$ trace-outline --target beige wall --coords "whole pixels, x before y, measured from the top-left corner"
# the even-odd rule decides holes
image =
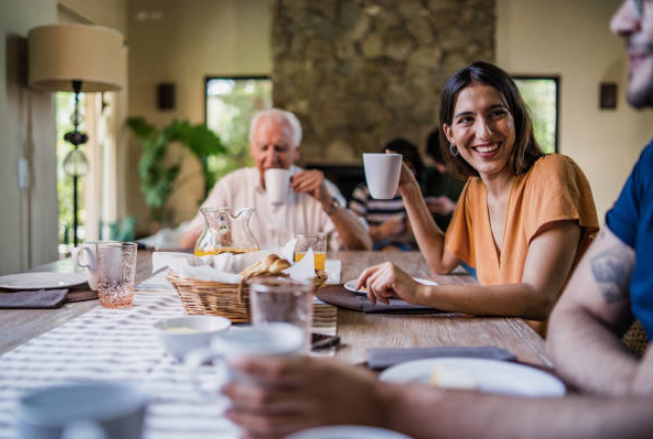
[[[51,94],[31,91],[27,87],[27,32],[32,27],[56,22],[56,0],[0,1],[0,34],[2,38],[0,45],[0,135],[0,205],[2,209],[0,216],[0,274],[17,272],[39,264],[57,259],[57,223],[56,168],[54,116]],[[19,190],[17,182],[17,163],[20,157],[29,160],[31,176],[29,189]]]
[[[113,28],[118,30],[125,36],[127,36],[127,0],[58,0],[57,3],[72,11],[92,23]]]
[[[623,41],[610,33],[608,26],[610,17],[622,0],[497,0],[497,63],[512,74],[542,74],[561,75],[560,128],[560,152],[574,158],[584,170],[591,184],[601,222],[616,198],[641,150],[653,134],[651,111],[637,112],[629,107],[625,99],[627,80],[627,62]],[[617,110],[601,110],[597,107],[600,82],[617,82],[619,99]]]
[[[186,119],[193,123],[202,123],[204,119],[204,80],[207,75],[257,75],[271,74],[270,31],[270,17],[268,0],[130,0],[129,5],[129,81],[130,85],[129,112],[131,116],[142,116],[158,126],[163,126],[175,118]],[[187,219],[197,212],[197,201],[202,195],[202,182],[197,164],[193,159],[185,161],[179,181],[185,183],[169,198],[169,206],[174,206],[177,220]],[[140,232],[147,232],[148,211],[143,202],[138,188],[137,165],[141,150],[137,142],[131,142],[130,171],[126,177],[130,189],[128,206],[131,215],[137,215]],[[156,109],[156,86],[162,82],[173,82],[176,86],[176,110],[162,111]],[[150,18],[138,20],[139,13]],[[160,13],[160,19],[153,19],[154,13]]]

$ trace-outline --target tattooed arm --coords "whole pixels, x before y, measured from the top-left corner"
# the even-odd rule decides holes
[[[551,316],[547,344],[548,349],[555,363],[557,372],[567,380],[586,392],[609,395],[625,395],[633,393],[634,382],[638,374],[638,368],[644,368],[647,362],[650,369],[653,364],[653,356],[648,354],[642,363],[625,348],[620,338],[632,321],[629,297],[629,283],[635,260],[634,251],[615,236],[606,226],[580,262],[564,290],[562,295]]]

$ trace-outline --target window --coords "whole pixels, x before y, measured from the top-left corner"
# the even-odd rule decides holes
[[[531,116],[533,120],[535,136],[546,154],[558,152],[559,89],[559,77],[537,76],[515,76],[514,79],[530,111]]]
[[[229,154],[210,158],[208,164],[211,171],[215,173],[218,179],[235,169],[251,165],[251,161],[248,154],[249,142],[249,123],[256,112],[272,107],[272,83],[269,77],[261,76],[259,77],[208,77],[205,82],[206,104],[206,125],[218,135],[228,148]]]
[[[64,140],[64,134],[73,130],[74,94],[66,92],[59,92],[55,94],[56,106],[56,135],[57,175],[57,182],[59,213],[59,251],[60,257],[66,257],[70,252],[73,246],[73,179],[64,172],[63,165],[64,160],[68,153],[73,149],[72,145]],[[85,200],[83,195],[85,191],[85,178],[78,178],[78,236],[82,242],[84,237],[85,209]],[[80,128],[82,132],[85,124],[83,115],[86,101],[85,94],[80,94],[80,110],[82,123]],[[84,151],[83,144],[80,149]]]

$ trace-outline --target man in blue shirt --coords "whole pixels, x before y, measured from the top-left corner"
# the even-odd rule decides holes
[[[594,393],[614,396],[653,391],[653,349],[649,349],[653,335],[653,141],[643,151],[614,206],[607,214],[605,226],[574,272],[551,318],[547,343],[559,374],[582,389]],[[611,31],[625,39],[630,62],[630,74],[628,100],[633,107],[642,108],[653,106],[653,5],[650,0],[626,1],[611,20]],[[639,320],[647,335],[649,348],[642,360],[623,348],[619,338],[635,319]]]
[[[653,436],[653,352],[650,341],[653,337],[653,146],[649,145],[643,152],[614,207],[607,215],[606,226],[581,260],[552,314],[547,344],[558,372],[578,388],[579,393],[560,399],[518,398],[448,390],[421,385],[383,383],[362,368],[316,358],[289,359],[269,358],[246,359],[231,366],[255,379],[230,382],[222,391],[233,400],[227,416],[245,429],[247,437],[274,438],[308,427],[332,424],[357,424],[378,426],[402,432],[414,438],[612,438],[616,437],[649,438]],[[653,0],[625,0],[612,21],[612,31],[626,39],[630,63],[629,102],[637,108],[653,106]],[[648,349],[641,359],[625,348],[621,336],[634,317],[641,321],[649,340]]]

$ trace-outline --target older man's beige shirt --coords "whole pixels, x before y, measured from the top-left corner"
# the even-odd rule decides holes
[[[261,186],[258,170],[252,167],[234,171],[222,178],[214,187],[210,194],[201,207],[227,207],[238,208],[251,207],[256,209],[250,221],[250,228],[262,248],[276,247],[284,244],[295,237],[296,233],[307,232],[326,232],[329,236],[329,249],[338,250],[340,243],[334,225],[317,200],[309,194],[292,192],[289,196],[286,203],[281,205],[272,205],[267,201],[265,189]],[[336,186],[326,179],[327,186],[331,194],[339,200],[342,206],[346,205],[344,198]],[[203,219],[199,212],[192,222],[190,227],[203,227]],[[293,165],[290,169],[292,176],[303,169]]]

